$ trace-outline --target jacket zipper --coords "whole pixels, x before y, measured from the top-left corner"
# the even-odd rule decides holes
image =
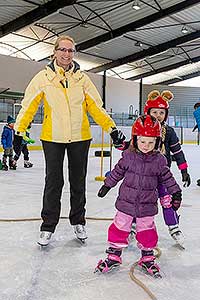
[[[141,190],[140,192],[141,188],[141,181],[142,179],[140,175],[139,184],[138,199],[140,199],[141,194]],[[144,172],[145,161],[143,161],[147,158],[143,156],[142,159],[142,168],[141,168],[142,170],[141,174],[145,173]],[[136,215],[140,215],[138,214],[140,213],[138,208],[139,206],[138,202],[137,205],[138,203],[136,210]]]
[[[72,137],[71,128],[71,112],[69,103],[69,99],[67,95],[68,82],[66,79],[66,86],[64,85],[62,81],[60,81],[61,84],[64,89],[64,92],[68,108],[70,119],[70,121],[68,122],[70,130],[70,136],[71,136],[68,140],[68,142],[71,142]]]

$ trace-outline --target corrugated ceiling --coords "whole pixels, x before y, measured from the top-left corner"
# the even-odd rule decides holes
[[[181,76],[197,72],[200,55],[200,1],[191,0],[187,1],[175,0],[157,0],[139,1],[141,8],[137,11],[132,8],[133,0],[104,1],[106,0],[92,1],[81,0],[73,1],[65,1],[61,0],[53,1],[38,1],[9,0],[0,2],[0,53],[39,61],[47,58],[53,53],[53,44],[58,35],[66,34],[74,37],[78,50],[76,59],[81,63],[83,69],[99,72],[106,71],[108,75],[121,78],[135,80],[142,78],[149,83],[157,83],[176,78],[180,80]],[[184,26],[188,32],[181,32]]]

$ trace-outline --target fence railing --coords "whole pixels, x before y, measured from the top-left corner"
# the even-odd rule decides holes
[[[169,125],[174,127],[193,128],[195,125],[195,121],[193,115],[193,110],[190,108],[183,108],[179,111],[173,110],[170,109],[168,119],[167,121]],[[19,95],[16,95],[16,99],[13,95],[11,98],[4,98],[2,94],[0,97],[0,122],[5,122],[8,115],[12,115],[12,116],[16,117],[20,109],[21,99]],[[134,110],[132,105],[129,105],[128,113],[122,112],[120,113],[112,111],[111,115],[117,126],[131,126],[139,114],[138,110]],[[43,119],[43,106],[41,105],[38,110],[33,120],[37,123],[42,123]],[[94,120],[89,116],[88,116],[91,124],[95,124]]]

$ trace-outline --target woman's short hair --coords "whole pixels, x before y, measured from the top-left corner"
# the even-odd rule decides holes
[[[54,50],[58,50],[57,49],[59,46],[60,41],[65,40],[67,40],[73,43],[75,47],[75,42],[73,38],[72,37],[63,35],[64,36],[59,36],[56,41],[54,45]]]

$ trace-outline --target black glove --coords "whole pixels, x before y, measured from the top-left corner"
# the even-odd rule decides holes
[[[20,148],[22,143],[23,137],[18,135],[14,135],[13,146],[15,152],[17,153],[18,152]]]
[[[191,180],[190,176],[187,171],[187,169],[183,169],[185,170],[181,170],[182,176],[182,180],[184,188],[185,187],[189,187],[190,183],[191,185]]]
[[[111,188],[104,185],[100,188],[100,189],[98,193],[98,197],[102,197],[101,198],[105,196],[108,192],[110,189]]]
[[[123,147],[119,147],[116,149],[123,151],[129,148],[131,141],[123,141],[122,146]]]
[[[119,130],[115,127],[113,127],[111,132],[110,135],[113,141],[113,144],[115,148],[119,148],[123,147],[123,142],[126,138],[124,134]]]
[[[173,194],[172,195],[172,200],[171,202],[173,210],[175,210],[175,211],[179,209],[181,204],[182,198],[182,194],[181,192],[177,192]]]

